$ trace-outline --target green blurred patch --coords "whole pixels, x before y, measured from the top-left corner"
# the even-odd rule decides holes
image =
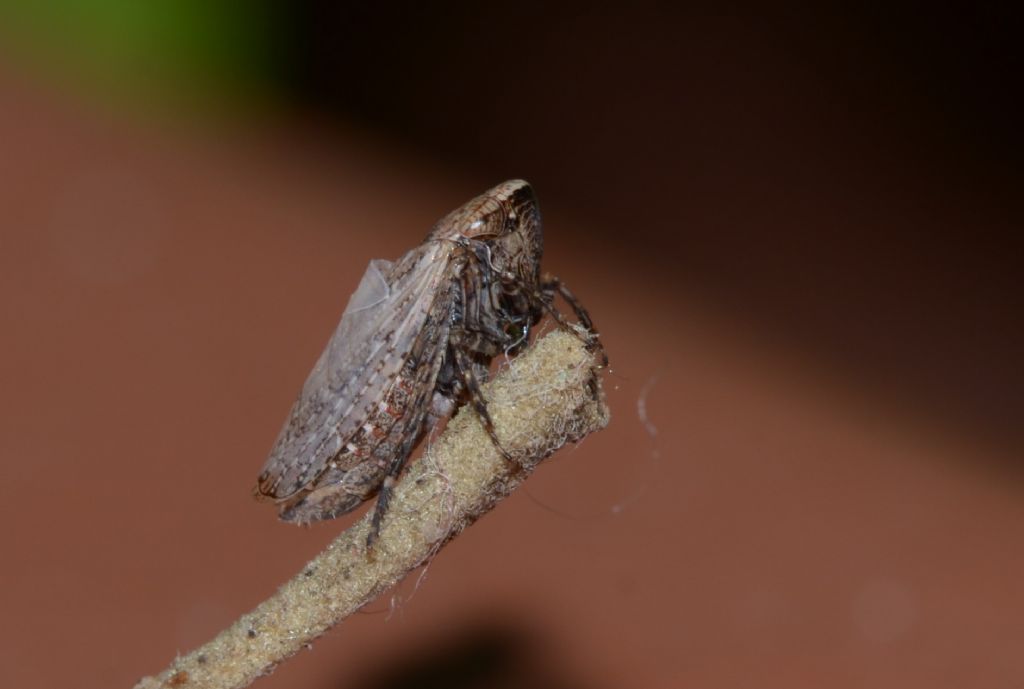
[[[239,104],[273,98],[282,85],[286,70],[285,5],[267,1],[237,2],[203,0],[0,0],[0,56],[71,80],[74,86],[137,99],[178,102],[203,102],[220,105]]]

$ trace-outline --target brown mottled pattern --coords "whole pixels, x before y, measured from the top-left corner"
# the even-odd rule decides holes
[[[378,523],[387,507],[387,476],[397,476],[428,425],[434,395],[451,401],[453,407],[471,399],[494,442],[498,442],[477,381],[497,353],[518,351],[528,339],[529,329],[548,311],[564,326],[566,322],[552,307],[555,290],[566,296],[585,325],[590,325],[584,311],[556,281],[542,282],[539,271],[543,242],[538,206],[530,185],[514,179],[497,186],[441,219],[421,244],[394,262],[372,260],[334,333],[307,380],[259,478],[255,495],[278,502],[284,520],[302,522],[334,518],[379,492]]]

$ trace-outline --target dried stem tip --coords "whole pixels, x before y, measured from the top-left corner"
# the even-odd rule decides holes
[[[393,501],[371,555],[365,546],[369,525],[368,515],[344,532],[296,576],[271,597],[204,646],[176,659],[161,675],[141,679],[135,689],[166,687],[221,689],[245,687],[387,589],[434,555],[445,543],[507,496],[543,458],[565,445],[607,425],[609,417],[592,355],[574,335],[559,329],[547,335],[503,369],[484,389],[499,438],[516,460],[515,465],[502,458],[469,406],[455,416],[439,439],[406,472],[397,485]]]

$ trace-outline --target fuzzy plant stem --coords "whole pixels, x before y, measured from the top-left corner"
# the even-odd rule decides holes
[[[504,460],[487,436],[470,404],[452,419],[443,434],[429,445],[423,457],[408,468],[396,487],[392,502],[371,554],[366,549],[369,514],[344,532],[275,594],[203,646],[174,660],[164,672],[137,682],[136,689],[176,688],[235,689],[249,685],[432,558],[442,546],[507,496],[546,457],[559,448],[607,425],[609,417],[593,356],[573,334],[556,329],[516,358],[483,388],[499,438],[516,462]]]

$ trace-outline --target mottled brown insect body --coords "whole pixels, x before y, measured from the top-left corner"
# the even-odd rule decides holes
[[[334,333],[307,380],[258,480],[256,495],[279,503],[281,519],[301,523],[332,518],[350,511],[375,494],[379,494],[369,541],[373,541],[387,508],[391,485],[425,431],[463,402],[470,400],[495,443],[500,447],[479,386],[493,357],[502,352],[513,354],[527,344],[530,329],[547,311],[564,327],[566,320],[552,307],[555,293],[563,294],[586,329],[592,329],[587,313],[556,278],[541,279],[540,269],[543,241],[539,211],[532,189],[525,181],[511,180],[492,189],[441,219],[422,244],[395,261],[372,260]]]

